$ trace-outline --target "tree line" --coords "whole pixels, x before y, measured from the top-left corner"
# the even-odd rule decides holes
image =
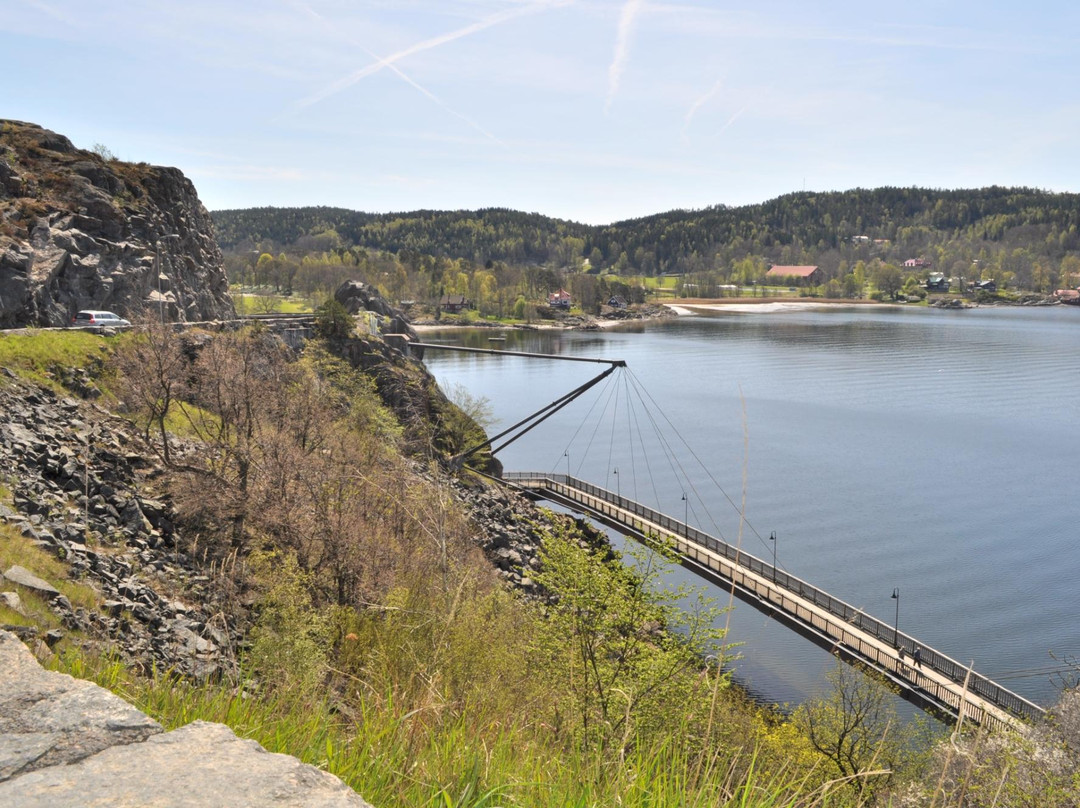
[[[1076,284],[1080,270],[1080,195],[1021,188],[992,187],[969,190],[940,190],[888,187],[825,193],[796,192],[760,204],[734,207],[720,205],[700,210],[677,210],[599,227],[498,208],[469,211],[421,211],[375,215],[330,207],[274,208],[217,211],[212,214],[223,250],[233,254],[252,249],[307,255],[342,246],[396,255],[407,268],[425,261],[463,261],[489,269],[493,263],[620,275],[697,274],[718,285],[758,278],[770,264],[812,264],[821,266],[826,280],[843,281],[859,261],[901,267],[908,259],[921,259],[924,268],[967,279],[992,279],[1002,285],[1042,292]]]

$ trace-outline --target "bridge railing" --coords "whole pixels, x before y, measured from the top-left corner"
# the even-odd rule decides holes
[[[913,657],[916,646],[921,650],[921,663],[960,685],[967,679],[968,690],[1016,716],[1030,720],[1044,716],[1044,710],[1037,705],[1000,686],[956,661],[853,606],[757,557],[656,510],[601,487],[565,474],[517,472],[506,472],[503,479],[523,485],[532,481],[543,487],[565,488],[564,494],[572,499],[580,493],[640,517],[644,520],[728,560],[736,565],[772,582],[775,587],[783,589],[817,606],[843,621]],[[606,516],[617,518],[618,514],[607,511]]]

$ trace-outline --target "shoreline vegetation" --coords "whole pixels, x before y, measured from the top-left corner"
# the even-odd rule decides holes
[[[742,298],[686,298],[675,301],[660,301],[633,309],[622,315],[603,314],[597,315],[574,314],[561,319],[530,322],[475,320],[463,320],[453,315],[437,320],[427,317],[411,322],[412,327],[419,332],[471,328],[484,329],[537,330],[600,330],[650,321],[718,312],[764,314],[822,309],[879,307],[890,308],[936,308],[952,310],[979,308],[1009,308],[1035,305],[1044,306],[1063,305],[1059,302],[1049,299],[1035,303],[1029,303],[998,300],[989,303],[971,301],[960,298],[942,298],[926,305],[868,299],[860,299],[774,296],[754,299]]]

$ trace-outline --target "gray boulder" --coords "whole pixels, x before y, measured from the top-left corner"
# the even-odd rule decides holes
[[[42,669],[25,645],[11,633],[0,631],[0,782],[44,767],[77,762],[106,748],[137,742],[162,731],[160,725],[118,697],[90,682]],[[17,805],[19,800],[10,801],[0,795],[0,805]]]
[[[9,581],[36,592],[48,599],[52,599],[61,593],[51,584],[35,575],[20,565],[14,565],[2,574]]]
[[[340,808],[371,808],[359,795],[334,776],[285,755],[268,753],[254,741],[240,739],[226,726],[198,721],[171,732],[156,736],[135,746],[108,749],[76,765],[38,771],[0,785],[0,803],[32,808],[80,805],[86,808],[134,808],[144,806],[230,806],[234,808],[254,808],[263,806]]]

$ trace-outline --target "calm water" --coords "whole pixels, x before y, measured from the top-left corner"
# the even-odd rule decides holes
[[[1057,690],[1047,675],[1018,675],[1055,664],[1048,654],[1080,655],[1076,588],[1080,575],[1080,463],[1080,309],[1046,309],[985,309],[951,312],[895,308],[865,308],[687,317],[604,333],[506,332],[506,343],[489,342],[490,330],[425,335],[427,340],[565,355],[626,359],[632,374],[619,374],[499,454],[507,469],[566,471],[651,505],[735,543],[740,536],[738,511],[746,471],[743,549],[771,561],[773,532],[780,566],[891,624],[896,615],[893,588],[900,587],[899,628],[1041,704],[1053,703]],[[504,428],[603,370],[595,365],[430,351],[426,363],[445,388],[456,384],[489,401]],[[736,603],[728,639],[745,642],[737,668],[740,679],[770,700],[801,701],[833,664],[831,657],[749,607]],[[643,403],[632,394],[635,383],[642,387],[673,451],[666,457]]]

